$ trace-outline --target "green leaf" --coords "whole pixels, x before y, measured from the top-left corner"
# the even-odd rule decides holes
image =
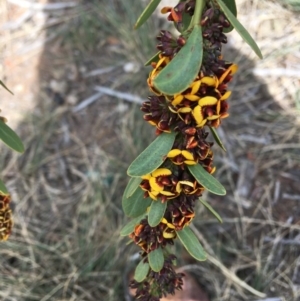
[[[164,216],[166,210],[167,204],[167,202],[162,203],[162,202],[158,200],[159,201],[152,201],[152,202],[149,213],[148,214],[148,222],[151,227],[154,227],[158,225]]]
[[[9,194],[7,189],[4,183],[0,180],[0,191],[1,193],[6,195]]]
[[[195,25],[185,45],[181,49],[178,53],[171,61],[157,76],[153,81],[153,83],[156,89],[161,92],[168,95],[173,95],[181,92],[188,88],[193,81],[196,77],[200,69],[201,63],[202,63],[203,49],[202,30],[200,25]]]
[[[127,216],[135,218],[142,214],[146,212],[147,208],[151,205],[151,199],[149,198],[144,198],[144,191],[140,188],[138,188],[133,194],[132,196],[128,198],[124,197],[122,199],[122,205],[124,212]]]
[[[141,178],[137,177],[133,178],[131,178],[128,183],[125,189],[123,196],[123,198],[128,198],[133,195],[134,192],[136,191],[140,184],[142,180]]]
[[[148,254],[148,256],[149,264],[152,270],[156,272],[159,272],[162,268],[164,264],[164,257],[162,249],[159,247],[160,248],[156,249]]]
[[[141,282],[147,277],[150,267],[148,263],[144,263],[144,259],[142,259],[135,269],[134,278],[137,282]]]
[[[237,16],[237,10],[235,0],[223,0],[223,1],[227,7],[236,18]],[[232,31],[234,27],[231,24],[230,27],[227,28],[223,28],[223,32],[226,33],[228,33]]]
[[[220,195],[225,195],[226,191],[224,187],[210,174],[199,164],[195,165],[189,165],[188,168],[191,173],[200,184],[209,191],[215,194]]]
[[[214,138],[217,144],[225,151],[226,151],[226,149],[219,137],[217,132],[215,128],[211,127],[209,127]]]
[[[181,242],[191,256],[200,261],[202,261],[206,260],[206,254],[197,237],[196,236],[189,227],[186,227],[181,230],[177,232],[176,232]]]
[[[184,33],[189,27],[192,19],[192,17],[189,13],[183,12],[182,17],[182,22],[177,24],[176,22],[173,22],[177,29],[180,33]]]
[[[202,204],[218,219],[221,224],[223,222],[222,219],[218,213],[212,208],[210,204],[208,204],[205,200],[201,199],[199,199]]]
[[[257,55],[258,57],[262,59],[263,57],[259,48],[254,40],[248,32],[244,27],[236,18],[222,0],[216,0],[219,5],[229,21],[237,31],[243,39],[252,49]]]
[[[162,52],[160,51],[158,52],[152,57],[143,65],[147,66],[149,65],[153,62],[158,62],[159,60],[159,54]]]
[[[8,88],[0,79],[0,85],[2,86],[9,92],[13,95],[13,92],[10,90]]]
[[[14,150],[18,152],[23,153],[24,151],[24,146],[21,140],[15,132],[8,126],[2,121],[0,119],[0,139],[8,146]]]
[[[140,26],[144,24],[153,13],[159,4],[161,0],[151,0],[150,2],[144,10],[141,15],[138,19],[134,27],[135,27],[135,29],[139,28]]]
[[[136,177],[140,177],[150,173],[159,167],[165,160],[167,154],[171,149],[175,140],[176,135],[175,131],[171,133],[162,133],[134,160],[129,167],[127,173],[129,176]]]
[[[131,234],[134,230],[135,226],[139,224],[141,220],[145,218],[146,216],[146,214],[143,214],[135,218],[128,223],[122,228],[120,232],[120,236],[127,236]]]

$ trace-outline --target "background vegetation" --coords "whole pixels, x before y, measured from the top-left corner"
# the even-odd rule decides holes
[[[21,136],[27,149],[22,157],[1,146],[0,166],[14,203],[14,231],[9,241],[0,245],[0,299],[5,301],[128,300],[126,285],[134,254],[138,249],[119,236],[119,232],[126,219],[121,210],[121,196],[127,181],[126,170],[129,164],[154,138],[154,129],[144,123],[137,103],[149,94],[146,84],[148,69],[142,65],[155,51],[155,37],[161,28],[167,28],[167,24],[158,18],[150,20],[138,33],[132,30],[134,22],[145,4],[141,1],[91,1],[80,0],[75,7],[51,9],[46,5],[63,3],[58,1],[35,1],[33,11],[23,6],[27,1],[20,0],[17,6],[11,1],[0,2],[1,32],[0,49],[2,64],[0,75],[16,95],[12,97],[1,90],[1,110]],[[231,34],[223,56],[239,64],[239,71],[232,85],[230,118],[224,121],[219,133],[227,149],[226,154],[215,146],[215,161],[218,168],[217,177],[227,187],[227,197],[204,196],[223,217],[224,223],[219,225],[199,203],[198,218],[194,223],[199,237],[211,258],[205,263],[195,263],[177,246],[177,252],[180,266],[188,264],[198,281],[209,293],[213,301],[258,300],[256,296],[243,289],[235,276],[269,296],[291,301],[300,299],[300,196],[299,77],[300,56],[299,49],[299,17],[289,5],[282,6],[276,1],[241,1],[239,3],[239,18],[251,32],[261,47],[265,60],[259,63],[236,34]]]

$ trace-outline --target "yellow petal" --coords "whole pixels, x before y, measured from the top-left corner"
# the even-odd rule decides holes
[[[167,222],[166,218],[162,218],[161,221],[161,223],[168,224],[168,220]]]
[[[236,64],[232,64],[222,75],[219,80],[219,84],[220,82],[221,84],[230,72],[232,76],[238,69],[238,66]]]
[[[229,98],[231,94],[231,91],[227,91],[220,99],[221,100],[225,100]]]
[[[191,88],[191,94],[193,94],[193,95],[197,93],[201,85],[201,80],[199,80],[194,82],[193,82],[191,86],[192,90]]]
[[[149,181],[149,182],[151,189],[152,194],[154,191],[159,192],[160,192],[164,189],[164,185],[157,183],[157,182],[156,178],[152,177],[151,177]]]
[[[183,190],[182,189],[179,181],[176,185],[176,192],[179,193]]]
[[[190,165],[195,165],[198,163],[196,162],[191,160],[188,160],[184,161],[185,164]]]
[[[229,113],[225,113],[221,114],[220,118],[227,118],[229,115]]]
[[[188,151],[184,150],[183,149],[182,154],[187,160],[194,160],[194,157],[192,153]]]
[[[149,124],[155,126],[156,126],[156,123],[155,122],[150,120],[151,121],[148,121]]]
[[[184,114],[189,113],[193,110],[189,107],[183,107],[185,108],[180,108],[178,111],[178,113],[183,113]]]
[[[163,14],[167,14],[166,13],[170,12],[172,7],[163,7],[161,10],[162,15]]]
[[[175,113],[179,113],[177,111],[172,108],[173,107],[168,106],[168,107],[171,112],[177,114]]]
[[[173,229],[175,229],[175,226],[173,224],[169,223],[167,223],[168,228]]]
[[[229,69],[231,70],[231,75],[235,74],[238,69],[238,65],[234,64],[232,64]]]
[[[170,170],[166,168],[160,168],[156,170],[151,173],[152,177],[156,177],[154,178],[161,176],[165,176],[170,175],[172,174],[171,170]]]
[[[203,121],[203,119],[202,108],[200,106],[196,106],[193,111],[192,113],[198,125]]]
[[[217,98],[211,96],[208,96],[201,98],[198,103],[200,107],[201,105],[201,107],[204,106],[209,106],[217,104],[218,100]]]
[[[178,113],[187,113],[191,112],[192,109],[189,107],[182,107],[184,108],[180,108],[178,111]]]
[[[154,200],[157,200],[157,196],[153,193],[149,191],[150,192],[148,192],[150,197]]]
[[[210,173],[211,174],[212,174],[216,171],[216,167],[213,167],[213,168]]]
[[[166,61],[166,57],[162,57],[158,62],[154,70],[157,70],[161,65],[163,63]]]
[[[149,174],[141,176],[142,179],[145,180],[150,180],[151,176],[152,175]]]
[[[200,99],[200,97],[196,95],[188,94],[187,93],[184,97],[189,100],[192,101],[196,101]]]
[[[184,98],[184,96],[180,94],[176,96],[172,102],[172,105],[176,106],[177,105],[181,103]]]
[[[167,196],[172,196],[175,194],[168,191],[160,191],[160,194]]]
[[[208,119],[204,119],[203,121],[196,126],[197,127],[199,128],[204,126],[206,124],[207,120]]]
[[[208,115],[207,120],[215,120],[219,118],[221,116],[219,115],[211,115],[213,116],[209,116]]]
[[[181,150],[177,149],[172,149],[167,155],[168,158],[173,158],[181,154],[182,152]]]
[[[163,237],[167,239],[171,239],[175,237],[176,235],[176,233],[171,232],[173,233],[167,232],[166,233],[166,229],[163,233]]]
[[[221,105],[221,101],[218,101],[216,109],[217,114],[221,113],[220,112]]]
[[[189,181],[180,181],[179,180],[180,184],[189,186],[193,188],[194,186],[195,185],[191,182]]]
[[[201,80],[201,82],[209,86],[216,86],[217,83],[215,78],[213,77],[203,77]]]

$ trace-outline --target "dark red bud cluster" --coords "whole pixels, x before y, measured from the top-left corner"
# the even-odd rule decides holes
[[[170,32],[165,30],[161,30],[160,34],[156,37],[159,42],[157,45],[157,49],[160,50],[163,56],[171,57],[171,58],[177,53],[178,53],[182,46],[184,46],[186,42],[186,40],[183,36],[179,36],[177,39],[173,37],[171,33]]]
[[[173,267],[173,261],[176,260],[175,255],[170,254],[165,260],[164,265],[160,272],[150,271],[147,277],[144,281],[140,283],[134,280],[132,280],[129,286],[136,290],[135,298],[139,301],[158,301],[164,296],[170,294],[174,295],[176,290],[182,289],[183,283],[183,277],[186,276],[182,273],[176,273]]]

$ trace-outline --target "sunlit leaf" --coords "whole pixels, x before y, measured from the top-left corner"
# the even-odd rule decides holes
[[[133,195],[134,192],[136,191],[140,184],[142,180],[142,179],[138,177],[135,177],[130,179],[126,187],[124,192],[123,197],[128,198]]]
[[[200,184],[209,191],[215,194],[220,195],[225,195],[226,191],[224,187],[210,174],[199,164],[195,165],[188,165],[188,168],[191,173]]]
[[[201,199],[199,199],[202,204],[218,219],[221,224],[223,222],[222,219],[218,213],[213,209],[211,205],[206,202],[205,200]]]
[[[144,259],[142,259],[135,269],[134,278],[137,282],[142,282],[147,276],[150,269],[150,268],[149,264],[144,262]]]
[[[231,24],[233,26],[243,39],[252,49],[257,55],[258,57],[262,59],[263,57],[260,50],[258,46],[254,40],[248,32],[244,27],[236,18],[222,0],[216,0],[219,5]]]
[[[171,61],[157,76],[153,81],[153,83],[156,89],[161,92],[168,95],[173,95],[181,92],[188,88],[193,81],[196,77],[200,69],[201,63],[202,63],[203,49],[202,30],[200,25],[195,25],[186,43]]]
[[[162,249],[159,246],[159,248],[149,253],[148,256],[149,264],[152,270],[156,272],[159,272],[162,268],[164,264],[164,257]]]
[[[225,151],[226,151],[226,149],[221,140],[219,137],[219,136],[215,128],[211,127],[209,127],[214,138],[217,144]]]
[[[144,191],[140,188],[138,188],[133,194],[132,196],[128,198],[124,197],[122,199],[122,206],[125,214],[130,217],[137,217],[142,214],[146,212],[147,208],[151,205],[151,199],[149,198],[144,198]]]
[[[143,214],[133,219],[129,222],[122,228],[120,232],[120,236],[127,236],[133,232],[136,225],[138,225],[142,219],[144,219],[146,216],[146,214]]]
[[[24,146],[21,140],[15,132],[8,126],[2,121],[0,119],[0,139],[8,146],[14,150],[18,152],[23,153],[24,151]]]
[[[135,27],[135,29],[139,28],[140,26],[144,24],[153,13],[159,4],[161,0],[151,0],[138,19],[134,27]]]
[[[159,54],[162,52],[160,51],[158,52],[152,57],[143,65],[147,66],[149,65],[153,62],[158,62],[159,60]]]
[[[9,92],[13,95],[13,92],[10,90],[8,88],[0,79],[0,85],[2,86]]]
[[[0,180],[0,191],[1,193],[6,195],[7,193],[8,195],[8,191],[4,183]]]
[[[158,136],[130,165],[127,172],[129,176],[135,177],[139,177],[150,173],[156,169],[165,161],[167,153],[169,152],[172,147],[175,140],[176,135],[175,131],[171,133],[163,133]]]
[[[166,210],[167,204],[167,202],[162,203],[162,202],[158,200],[159,201],[152,201],[152,202],[149,213],[148,214],[148,222],[151,227],[154,227],[158,225],[163,217]]]
[[[181,230],[176,232],[178,236],[178,237],[185,248],[189,253],[191,256],[200,261],[202,261],[206,260],[206,254],[198,239],[191,229],[187,226]]]

